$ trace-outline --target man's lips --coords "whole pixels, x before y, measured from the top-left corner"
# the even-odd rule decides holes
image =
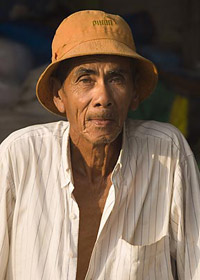
[[[92,119],[89,121],[97,125],[108,125],[114,122],[112,121],[114,120],[109,119]]]
[[[89,116],[87,119],[88,122],[93,123],[96,125],[104,126],[112,124],[114,122],[114,118],[113,115],[109,114],[105,114],[103,115],[97,115]]]
[[[114,120],[115,118],[115,114],[112,112],[108,111],[106,112],[105,110],[104,112],[93,114],[88,115],[86,119],[89,120]]]

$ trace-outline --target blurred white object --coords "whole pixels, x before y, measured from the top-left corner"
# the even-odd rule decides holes
[[[30,71],[29,74],[24,82],[22,87],[20,91],[20,101],[16,107],[15,108],[15,112],[22,113],[28,115],[32,115],[34,118],[39,120],[39,123],[43,122],[44,123],[45,121],[48,122],[60,120],[65,118],[55,115],[47,111],[39,102],[36,97],[36,86],[38,79],[43,71],[46,69],[47,65],[43,65]]]
[[[8,106],[12,106],[16,104],[19,100],[20,96],[20,86],[16,84],[13,84],[3,81],[0,80],[0,108],[4,108]]]
[[[46,111],[43,107],[38,101],[36,97],[36,84],[39,77],[46,67],[48,65],[43,65],[30,71],[29,74],[23,84],[20,91],[20,101],[16,109],[18,112],[22,112],[31,114],[40,115],[52,115]]]
[[[33,61],[31,52],[24,46],[18,43],[9,40],[4,38],[0,38],[0,107],[5,106],[11,106],[18,102],[20,97],[19,92],[20,92],[20,88],[27,75],[32,67],[32,61]]]

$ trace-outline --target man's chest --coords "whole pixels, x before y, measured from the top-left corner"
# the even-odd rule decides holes
[[[97,237],[102,215],[104,207],[108,194],[110,186],[106,183],[100,186],[103,187],[100,189],[98,184],[91,185],[85,180],[75,180],[75,188],[73,193],[75,200],[78,205],[79,211],[79,224],[78,247],[78,252],[77,275],[77,279],[84,279],[85,276],[88,269],[89,264],[91,256]]]

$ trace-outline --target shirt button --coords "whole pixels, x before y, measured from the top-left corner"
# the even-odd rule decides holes
[[[74,220],[75,219],[77,218],[76,214],[72,213],[70,214],[70,218]]]
[[[70,259],[75,259],[73,260],[77,259],[77,256],[75,252],[74,254],[71,250],[68,254],[68,255]]]

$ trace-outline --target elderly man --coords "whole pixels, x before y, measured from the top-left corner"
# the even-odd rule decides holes
[[[143,280],[200,279],[200,244],[199,235],[200,213],[200,178],[193,155],[182,135],[173,126],[150,121],[135,121],[127,119],[128,110],[133,109],[153,91],[157,81],[157,72],[154,64],[136,53],[131,31],[126,23],[121,17],[98,11],[80,11],[66,18],[57,29],[52,46],[52,62],[40,77],[37,86],[37,96],[42,105],[51,112],[65,116],[68,121],[32,126],[13,133],[1,144],[0,152],[0,279],[13,280],[83,280]]]

